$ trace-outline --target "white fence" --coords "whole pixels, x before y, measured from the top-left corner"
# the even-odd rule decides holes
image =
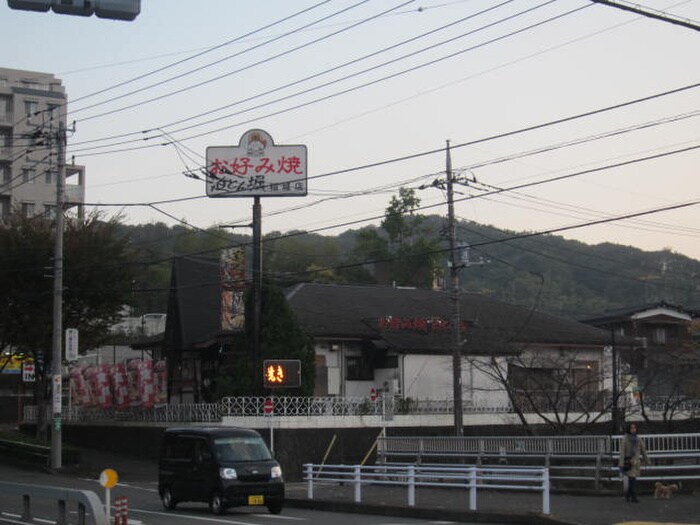
[[[602,482],[619,481],[618,465],[619,444],[623,436],[599,436],[595,436],[501,437],[405,437],[379,436],[377,443],[377,462],[385,465],[408,464],[423,464],[473,462],[479,465],[498,464],[521,465],[541,465],[549,468],[552,482],[582,481],[593,482],[595,488],[599,489]],[[700,434],[665,434],[643,435],[651,464],[644,469],[643,479],[649,481],[665,480],[671,481],[700,479]]]
[[[142,407],[131,407],[123,409],[72,406],[64,410],[64,420],[71,422],[123,421],[154,422],[220,422],[223,417],[257,417],[266,415],[265,408],[265,400],[272,400],[274,415],[286,417],[307,416],[380,416],[387,421],[398,415],[425,415],[444,416],[453,414],[453,401],[449,399],[426,400],[403,399],[391,397],[384,398],[380,396],[375,399],[356,397],[338,397],[334,396],[322,397],[265,397],[243,396],[241,397],[225,397],[218,403],[166,404],[146,408]],[[490,414],[498,415],[513,414],[512,406],[505,404],[473,403],[465,401],[463,407],[463,415]],[[684,414],[676,413],[678,420],[700,413],[700,403],[687,401]],[[24,419],[28,422],[36,422],[36,406],[25,405]]]
[[[405,486],[407,490],[407,505],[415,506],[415,487],[463,488],[469,490],[469,510],[477,511],[477,491],[486,489],[491,490],[507,490],[536,491],[542,493],[542,512],[550,515],[550,495],[549,472],[547,468],[539,467],[526,468],[465,466],[456,467],[444,466],[422,466],[416,465],[394,466],[330,465],[304,464],[304,479],[307,483],[307,495],[310,500],[314,498],[314,484],[325,483],[351,484],[354,489],[354,501],[359,504],[362,499],[362,485],[382,485]]]

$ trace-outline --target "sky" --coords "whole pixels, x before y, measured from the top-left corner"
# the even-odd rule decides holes
[[[141,0],[141,14],[132,22],[13,10],[0,3],[0,67],[53,73],[61,79],[69,97],[68,122],[76,121],[67,146],[68,159],[86,166],[86,203],[110,215],[119,214],[131,225],[158,222],[204,228],[219,224],[249,224],[252,216],[252,197],[210,198],[201,179],[207,146],[236,146],[246,130],[264,129],[278,145],[305,145],[308,153],[308,196],[262,197],[262,233],[304,230],[329,236],[378,222],[400,186],[415,189],[424,213],[447,215],[446,192],[429,184],[445,176],[447,140],[456,178],[455,217],[518,232],[550,231],[591,244],[610,242],[651,250],[668,249],[700,260],[700,117],[700,31],[583,0],[312,0],[248,2],[237,0]],[[645,0],[642,8],[700,25],[700,1]]]

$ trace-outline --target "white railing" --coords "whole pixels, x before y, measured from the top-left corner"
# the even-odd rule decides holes
[[[78,423],[101,422],[109,421],[167,423],[176,422],[207,422],[212,423],[221,421],[221,405],[203,403],[201,404],[178,404],[174,405],[164,404],[147,408],[141,407],[131,407],[123,409],[110,408],[104,409],[93,407],[71,407],[63,410],[62,415],[63,422]],[[24,422],[33,423],[37,421],[38,407],[31,405],[24,405]],[[50,412],[47,420],[51,419]]]
[[[399,415],[452,415],[454,402],[450,399],[405,399],[380,396],[373,400],[366,397],[338,397],[334,396],[320,397],[279,397],[243,396],[222,398],[219,403],[165,404],[149,408],[131,407],[126,409],[83,407],[64,408],[65,419],[72,422],[109,420],[128,421],[180,422],[220,422],[222,417],[256,417],[266,415],[265,402],[270,399],[273,404],[273,413],[277,416],[383,416],[387,418]],[[514,413],[510,404],[489,404],[483,401],[476,403],[465,400],[463,406],[463,414],[503,414]],[[519,448],[529,452],[532,446],[536,451],[543,451],[532,438],[513,438],[510,444],[500,442],[493,444],[486,442],[484,451],[500,450],[503,445],[508,449]],[[566,439],[558,443],[547,445],[555,447],[550,452],[563,452],[573,448],[576,454],[584,440]],[[25,422],[36,422],[36,408],[31,406],[25,406]]]
[[[477,510],[477,493],[478,489],[536,491],[542,493],[542,514],[550,514],[550,494],[549,471],[543,467],[491,467],[469,466],[452,467],[446,466],[420,466],[416,465],[394,466],[331,465],[304,464],[304,479],[307,483],[307,498],[314,499],[314,484],[325,483],[350,484],[354,490],[354,502],[361,503],[363,485],[382,485],[405,486],[407,490],[407,506],[415,506],[415,487],[452,488],[463,488],[469,490],[469,510],[473,511]]]
[[[603,481],[619,481],[617,461],[621,436],[601,436],[497,437],[410,437],[380,436],[377,441],[377,463],[394,465],[472,462],[479,464],[512,464],[541,465],[549,467],[552,481],[576,481],[593,482],[596,490]],[[643,478],[648,481],[700,479],[700,434],[656,434],[641,436],[645,442],[651,464],[645,468]]]

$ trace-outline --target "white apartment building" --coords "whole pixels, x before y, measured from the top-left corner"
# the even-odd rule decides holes
[[[66,93],[61,81],[52,74],[4,68],[0,68],[0,220],[4,219],[11,213],[22,213],[27,216],[43,215],[50,217],[55,214],[58,165],[58,149],[57,134],[60,122],[66,123]],[[65,198],[66,208],[76,207],[79,217],[83,214],[85,171],[83,166],[66,165],[66,184]]]

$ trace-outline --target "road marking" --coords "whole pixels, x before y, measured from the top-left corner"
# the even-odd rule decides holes
[[[689,523],[663,522],[636,521],[635,521],[627,521],[623,522],[620,522],[612,525],[693,525],[695,524]]]
[[[255,513],[250,515],[256,517],[272,519],[295,521],[306,521],[306,519],[297,517],[270,514],[266,513],[264,514]]]
[[[231,520],[220,519],[186,514],[182,514],[173,512],[161,512],[130,508],[128,512],[135,512],[154,515],[165,516],[173,518],[180,518],[192,520],[197,520],[218,523],[222,523],[240,525],[258,525],[253,522],[247,522]]]

